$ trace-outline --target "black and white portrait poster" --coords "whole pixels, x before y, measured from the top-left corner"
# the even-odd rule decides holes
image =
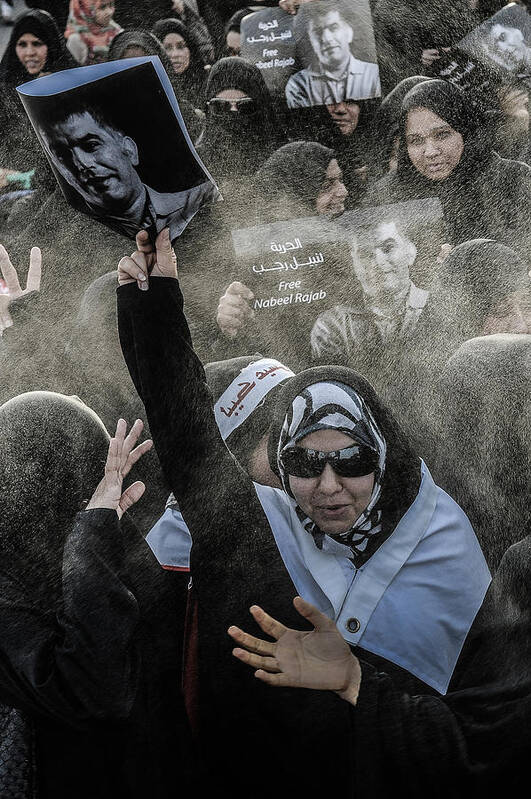
[[[272,96],[284,105],[284,95],[286,83],[296,69],[296,47],[294,27],[294,17],[278,7],[273,7],[254,12],[243,18],[241,25],[241,56],[252,63],[259,69]]]
[[[423,290],[432,289],[437,280],[438,262],[443,244],[448,240],[441,201],[434,198],[420,201],[415,200],[359,210],[347,211],[339,218],[337,223],[351,247],[353,270],[364,294],[370,296],[376,288],[387,285],[391,288],[395,284],[399,284],[406,278]]]
[[[289,353],[290,363],[296,363],[299,357],[303,363],[309,356],[310,332],[318,315],[340,302],[346,294],[350,294],[352,283],[352,261],[349,244],[334,221],[319,216],[282,221],[231,231],[235,256],[233,279],[239,281],[251,290],[253,297],[250,301],[259,345],[264,348],[274,348],[284,354]]]
[[[511,78],[524,81],[527,85],[531,85],[531,16],[524,6],[514,3],[510,3],[475,29],[458,43],[458,49],[467,54],[474,60],[506,75]]]
[[[124,235],[133,238],[139,229],[147,229],[152,239],[165,227],[169,227],[173,243],[202,205],[220,197],[216,184],[197,155],[187,131],[170,83],[158,57],[141,57],[63,71],[25,84],[17,90],[66,199],[71,205]]]
[[[268,87],[283,105],[291,109],[301,109],[324,105],[331,106],[345,102],[371,99],[381,96],[379,73],[369,0],[322,0],[301,5],[295,17],[277,8],[261,10],[245,17],[242,23],[242,56],[253,62],[261,71]]]

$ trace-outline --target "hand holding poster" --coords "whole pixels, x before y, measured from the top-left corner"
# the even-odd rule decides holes
[[[124,235],[133,238],[139,229],[147,229],[153,239],[165,227],[169,227],[172,242],[178,237],[203,204],[219,198],[219,191],[197,154],[189,137],[170,83],[158,57],[142,57],[64,71],[27,83],[17,90],[66,199],[71,205]]]
[[[474,60],[510,78],[521,80],[529,86],[531,81],[531,16],[525,8],[515,3],[510,3],[479,26],[458,43],[457,48]]]

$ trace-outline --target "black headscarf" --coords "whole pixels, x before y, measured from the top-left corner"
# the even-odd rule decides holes
[[[293,218],[297,216],[315,216],[315,201],[326,179],[326,171],[331,161],[336,158],[335,151],[316,142],[304,141],[289,142],[274,152],[257,171],[253,183],[253,193],[262,206],[262,210],[269,221],[275,218]]]
[[[448,329],[448,336],[444,336],[447,345],[454,339],[456,346],[466,339],[480,335],[486,317],[493,308],[521,285],[523,280],[527,279],[528,266],[515,251],[504,245],[490,239],[475,239],[463,243],[455,247],[446,258],[440,270],[439,277],[442,289],[438,304],[442,318],[441,324]]]
[[[173,33],[180,35],[184,40],[190,52],[190,62],[188,68],[181,74],[175,73],[172,65],[171,69],[173,73],[172,80],[178,101],[182,96],[193,102],[197,108],[200,104],[200,97],[204,88],[206,74],[204,68],[204,62],[201,55],[199,44],[193,32],[183,23],[177,19],[169,18],[158,21],[154,26],[152,31],[154,36],[160,41],[163,46],[164,39],[168,34]]]
[[[529,478],[531,466],[531,451],[529,444],[531,433],[531,336],[519,334],[499,334],[472,339],[466,342],[450,357],[439,378],[437,396],[440,410],[436,415],[437,446],[434,466],[439,484],[451,494],[467,513],[476,532],[490,568],[495,572],[506,549],[531,532],[531,507],[529,501]]]
[[[60,33],[54,20],[47,12],[38,9],[34,9],[21,15],[15,23],[5,52],[0,65],[0,82],[13,87],[33,79],[28,73],[19,60],[16,53],[16,44],[21,36],[27,33],[32,33],[48,46],[48,52],[44,72],[54,72],[78,66],[73,59],[66,48],[64,39]]]
[[[399,125],[401,138],[398,168],[398,174],[407,181],[430,190],[430,194],[437,193],[440,185],[457,181],[464,182],[475,175],[492,153],[492,133],[489,129],[487,119],[476,106],[472,105],[466,94],[453,84],[437,79],[431,79],[419,83],[407,92],[402,102]],[[432,181],[419,174],[410,161],[405,138],[408,112],[420,108],[426,108],[441,118],[462,135],[464,142],[464,150],[460,162],[446,181]]]
[[[90,498],[103,475],[109,437],[99,417],[77,398],[48,392],[35,391],[20,395],[0,406],[0,479],[2,486],[0,501],[0,540],[3,568],[12,572],[17,580],[45,599],[52,602],[59,598],[63,547],[76,514]]]
[[[150,32],[142,30],[127,30],[119,33],[111,42],[108,53],[108,61],[124,59],[124,53],[128,47],[135,47],[142,48],[147,55],[158,56],[168,76],[179,102],[179,106],[182,113],[189,133],[194,142],[200,134],[204,123],[203,114],[195,109],[185,96],[180,97],[181,83],[164,48],[158,38]]]
[[[391,534],[400,520],[417,496],[421,482],[420,463],[390,411],[380,399],[371,385],[361,376],[352,369],[338,366],[321,366],[304,370],[289,381],[279,390],[270,434],[268,450],[270,467],[280,477],[278,462],[278,445],[285,437],[284,428],[296,398],[304,402],[304,389],[319,383],[337,383],[345,385],[354,391],[368,409],[375,426],[385,442],[385,469],[381,482],[381,490],[375,510],[379,512],[378,529],[370,536],[363,552],[353,554],[356,567],[362,565]],[[317,538],[319,531],[314,529],[311,533]],[[340,400],[338,409],[341,413]]]
[[[201,151],[207,166],[216,178],[241,176],[254,172],[275,148],[277,138],[274,126],[275,118],[270,94],[260,71],[257,67],[238,56],[219,59],[209,72],[205,92],[207,123]],[[214,116],[208,106],[208,102],[226,89],[238,89],[256,102],[256,112],[250,116],[237,113],[228,113],[223,116]]]
[[[382,173],[387,172],[389,160],[391,155],[395,138],[399,135],[402,104],[405,97],[414,87],[428,80],[427,76],[416,75],[405,78],[392,89],[383,99],[376,115],[375,124],[375,129],[380,147],[379,160]]]

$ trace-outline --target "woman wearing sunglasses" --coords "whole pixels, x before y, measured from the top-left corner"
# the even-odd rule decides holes
[[[137,236],[138,250],[119,264],[118,315],[122,347],[130,373],[146,408],[150,428],[165,475],[177,499],[193,540],[191,557],[193,637],[187,640],[190,679],[185,686],[192,721],[215,774],[230,777],[234,751],[238,751],[238,780],[253,779],[254,796],[270,796],[271,785],[255,785],[258,761],[274,759],[276,775],[286,788],[284,795],[320,796],[332,786],[344,789],[352,778],[349,714],[331,693],[267,692],[230,657],[229,623],[247,627],[247,609],[253,604],[265,605],[273,616],[296,628],[292,598],[296,592],[334,620],[345,641],[366,660],[394,674],[403,690],[445,693],[463,642],[491,579],[474,533],[464,513],[432,480],[429,473],[372,387],[352,370],[337,366],[311,368],[292,378],[279,393],[268,445],[269,464],[281,479],[283,489],[254,484],[228,452],[216,424],[202,365],[193,351],[169,240],[161,233],[154,251],[143,232]],[[237,395],[223,407],[227,417],[240,413],[240,406],[268,375],[261,372],[240,384]],[[334,758],[319,758],[319,769],[293,770],[293,757],[312,764],[325,738],[334,743]],[[257,741],[267,741],[258,758]]]
[[[275,124],[275,115],[269,91],[258,68],[238,57],[227,57],[219,60],[208,73],[205,95],[206,103],[206,130],[199,151],[207,166],[218,181],[248,176],[254,172],[278,146],[278,137]]]

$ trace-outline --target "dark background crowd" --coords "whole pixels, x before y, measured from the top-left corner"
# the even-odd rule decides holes
[[[119,259],[134,248],[131,242],[74,210],[64,200],[15,89],[26,81],[71,67],[146,55],[158,55],[168,75],[196,150],[221,190],[224,200],[201,208],[174,246],[194,348],[204,364],[256,353],[277,358],[296,372],[314,365],[340,364],[361,372],[391,408],[439,484],[460,504],[472,522],[491,571],[495,571],[506,549],[529,533],[531,292],[531,166],[528,82],[482,65],[481,80],[458,87],[441,74],[455,44],[505,5],[497,0],[370,0],[383,96],[288,111],[271,96],[260,70],[240,56],[240,22],[250,12],[280,4],[272,1],[242,5],[241,0],[156,0],[132,3],[121,0],[84,0],[14,3],[1,0],[3,52],[0,67],[0,235],[4,279],[0,283],[0,405],[28,391],[48,391],[81,398],[113,432],[118,418],[148,420],[122,357],[115,308],[116,269]],[[232,232],[282,222],[296,236],[297,220],[313,218],[326,225],[349,217],[352,233],[329,245],[326,256],[341,275],[330,306],[304,304],[289,314],[261,313],[253,307],[255,287],[247,284],[235,255]],[[137,477],[147,483],[146,497],[130,512],[143,537],[162,514],[169,492],[154,449],[135,466]],[[148,723],[124,758],[133,761],[138,750],[164,746],[153,720],[157,709],[171,721],[179,711],[150,696],[148,687],[134,708]],[[68,761],[68,742],[56,722],[43,725],[48,751],[61,746],[61,757]],[[424,208],[432,201],[441,211],[435,220],[401,219],[397,207]],[[124,746],[118,727],[109,725],[101,758]],[[156,603],[149,595],[140,600],[161,606],[160,626],[172,610],[162,588]],[[14,553],[13,564],[33,557],[29,539]],[[302,4],[327,0],[282,0],[280,6],[294,15]],[[42,251],[42,276],[34,251],[26,283],[25,272],[33,246]],[[142,583],[140,556],[132,566],[132,582]],[[174,653],[160,644],[157,638],[161,661],[170,663]],[[74,745],[93,750],[90,730]],[[31,514],[27,507],[13,522],[20,529]],[[154,681],[178,679],[169,667]],[[88,755],[81,780],[93,771]],[[157,637],[157,630],[144,629],[145,640]],[[131,795],[117,787],[108,796]],[[2,455],[2,410],[0,406],[0,459]]]

